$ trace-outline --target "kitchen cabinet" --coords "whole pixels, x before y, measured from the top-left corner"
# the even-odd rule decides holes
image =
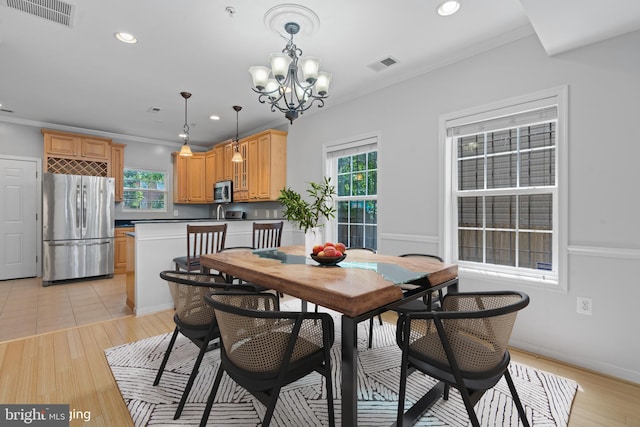
[[[215,179],[214,183],[224,180],[224,144],[219,144],[214,147],[215,157],[215,168],[214,173]]]
[[[276,201],[281,191],[286,185],[286,151],[287,133],[282,131],[274,130],[268,130],[252,136],[248,138],[247,142],[248,182],[248,201]]]
[[[195,153],[190,157],[180,156],[178,152],[172,153],[174,165],[174,173],[173,177],[174,183],[174,203],[181,203],[202,204],[206,203],[205,178],[206,169],[205,164],[205,153]]]
[[[73,134],[61,133],[48,131],[44,133],[45,143],[45,153],[48,155],[55,155],[61,157],[66,157],[76,159],[100,160],[107,161],[111,159],[111,140],[95,137],[82,136]]]
[[[44,172],[106,177],[111,176],[112,144],[111,139],[88,135],[70,133],[46,129],[41,130],[44,137]]]
[[[223,180],[233,180],[233,169],[231,160],[233,153],[233,146],[231,142],[229,142],[224,144],[224,157],[223,161],[224,173]]]
[[[238,148],[243,160],[242,162],[232,162],[233,174],[233,200],[238,202],[243,201],[249,201],[248,190],[248,165],[247,161],[248,153],[248,140],[243,140],[238,143]],[[232,154],[236,148],[232,146]]]
[[[115,202],[123,202],[123,184],[124,162],[124,154],[125,144],[117,144],[113,143],[111,147],[110,177],[111,176],[115,178]]]
[[[216,150],[212,149],[205,153],[205,190],[206,196],[205,198],[207,203],[213,203],[213,189],[216,182]]]
[[[134,227],[118,227],[115,229],[114,248],[114,274],[122,274],[126,272],[127,250],[127,238],[126,233],[134,231]]]

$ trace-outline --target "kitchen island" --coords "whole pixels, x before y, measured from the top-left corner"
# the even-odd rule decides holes
[[[132,255],[133,271],[126,271],[134,284],[133,295],[133,310],[136,315],[142,315],[173,308],[173,302],[167,284],[158,276],[162,270],[175,270],[174,258],[186,255],[187,250],[186,239],[186,224],[210,225],[222,223],[228,223],[225,247],[244,246],[251,246],[253,223],[267,223],[281,220],[279,219],[266,219],[264,220],[209,220],[187,221],[176,220],[140,221],[132,221],[135,228],[134,236],[127,238],[133,240],[132,244],[134,248]],[[303,235],[289,223],[285,221],[282,236],[282,246],[303,242]]]

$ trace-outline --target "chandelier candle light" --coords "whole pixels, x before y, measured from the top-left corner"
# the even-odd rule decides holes
[[[188,157],[193,155],[191,150],[188,144],[189,138],[189,128],[187,120],[187,100],[191,97],[191,93],[187,92],[181,92],[180,94],[185,100],[185,121],[183,129],[183,132],[179,134],[179,137],[183,139],[184,142],[179,155]]]
[[[312,106],[314,102],[318,101],[318,107],[324,107],[324,101],[328,96],[328,91],[332,74],[319,70],[320,59],[313,57],[298,58],[302,55],[302,51],[293,42],[293,36],[299,32],[301,26],[294,22],[289,22],[284,25],[285,32],[289,34],[290,38],[281,53],[272,53],[269,58],[271,69],[265,66],[253,66],[248,68],[253,80],[253,90],[259,94],[259,103],[269,102],[272,112],[279,111],[285,113],[285,117],[292,123],[301,114]]]

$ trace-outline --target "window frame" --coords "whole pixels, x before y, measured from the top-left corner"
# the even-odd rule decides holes
[[[168,175],[167,171],[154,170],[124,166],[123,171],[123,201],[122,212],[155,212],[157,213],[168,212],[169,192],[167,183],[168,181]],[[127,206],[125,199],[125,195],[127,191],[128,187],[125,186],[125,173],[127,170],[139,172],[145,172],[162,174],[164,177],[164,189],[140,188],[141,191],[150,191],[164,194],[164,208],[160,209],[156,208],[138,209],[134,209]]]
[[[534,93],[439,116],[439,138],[440,176],[443,183],[440,192],[440,201],[443,208],[440,223],[440,233],[445,259],[449,262],[458,264],[460,276],[483,278],[490,276],[492,280],[502,280],[563,291],[567,291],[567,249],[568,199],[567,195],[568,155],[567,121],[568,117],[568,86],[565,85]],[[546,188],[545,192],[554,194],[552,234],[552,247],[553,271],[462,261],[458,259],[458,222],[457,197],[460,192],[457,187],[458,183],[457,168],[457,137],[448,135],[448,130],[453,127],[491,120],[498,117],[521,113],[534,106],[553,105],[557,105],[556,138],[556,183],[554,188]],[[501,189],[489,190],[487,194],[505,194]],[[508,192],[508,194],[519,194],[538,191],[523,189],[520,193]]]
[[[323,169],[326,177],[330,177],[333,184],[337,186],[338,182],[337,178],[338,172],[332,161],[338,153],[342,152],[345,156],[349,155],[354,156],[358,153],[344,153],[349,151],[356,151],[372,145],[372,149],[365,149],[362,153],[374,151],[377,151],[377,164],[376,195],[348,196],[339,198],[334,198],[334,206],[337,210],[337,201],[344,201],[350,202],[355,200],[367,202],[372,200],[376,201],[376,209],[377,213],[375,241],[378,249],[380,245],[379,210],[380,191],[381,149],[380,138],[378,133],[370,134],[362,135],[333,143],[323,145]],[[329,241],[333,241],[337,240],[338,219],[336,211],[336,217],[330,220],[326,220],[324,224],[325,232],[325,240]]]

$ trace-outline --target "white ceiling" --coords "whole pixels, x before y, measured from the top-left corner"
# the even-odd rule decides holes
[[[178,135],[184,123],[184,101],[179,92],[193,92],[188,105],[192,144],[207,146],[235,136],[236,126],[234,105],[244,106],[239,115],[240,135],[286,123],[282,113],[272,113],[266,105],[260,104],[250,86],[249,65],[266,65],[269,54],[283,49],[286,41],[264,26],[264,14],[282,1],[214,0],[67,0],[73,7],[70,28],[7,6],[12,0],[0,0],[0,110],[0,121],[48,126],[52,124],[105,132],[179,143]],[[326,108],[505,43],[536,33],[549,56],[640,29],[640,0],[463,0],[459,13],[445,19],[435,13],[439,0],[404,0],[397,2],[378,0],[301,0],[297,3],[315,11],[321,23],[312,34],[301,34],[293,39],[305,54],[321,58],[321,68],[334,74]],[[135,34],[140,42],[126,46],[112,37],[117,30]],[[367,66],[390,56],[399,63],[376,73]],[[314,107],[297,120],[321,111]],[[208,119],[211,113],[221,116],[220,122]],[[233,6],[236,13],[230,16],[225,7]],[[155,106],[160,112],[148,111]]]

